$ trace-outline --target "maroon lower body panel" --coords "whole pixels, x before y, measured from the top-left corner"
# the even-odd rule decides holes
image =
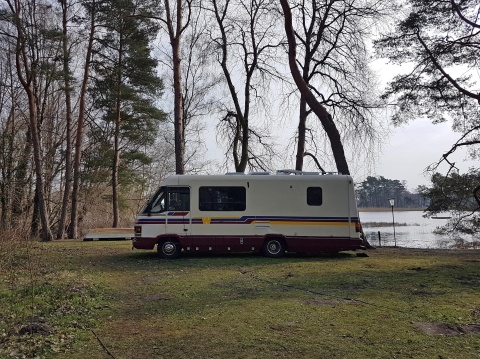
[[[151,250],[155,248],[156,243],[164,238],[178,238],[183,250],[187,252],[215,252],[222,253],[229,252],[233,253],[248,252],[258,252],[262,249],[266,236],[188,236],[180,237],[177,235],[163,235],[158,238],[152,238],[138,237],[133,240],[133,247],[137,249],[147,249]],[[363,243],[361,239],[357,238],[339,237],[286,237],[279,235],[269,235],[268,237],[283,238],[288,252],[309,253],[332,253],[342,251],[354,250],[362,248]]]
[[[286,240],[287,251],[305,253],[332,253],[341,251],[354,250],[362,248],[363,243],[361,239],[357,238],[339,237],[287,237]]]
[[[150,250],[154,249],[156,244],[157,244],[158,240],[157,238],[139,237],[137,237],[132,240],[132,244],[134,248],[139,249],[145,249]]]

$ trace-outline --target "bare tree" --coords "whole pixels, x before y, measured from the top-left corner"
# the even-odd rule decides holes
[[[265,0],[256,1],[250,0],[230,0],[224,1],[210,0],[208,9],[213,15],[216,22],[217,28],[211,31],[212,42],[218,55],[217,61],[221,66],[230,97],[231,105],[226,104],[223,111],[222,122],[229,130],[230,134],[229,139],[236,172],[244,172],[249,164],[252,168],[265,166],[261,159],[253,153],[250,139],[253,137],[261,143],[263,136],[251,126],[252,107],[255,101],[262,101],[262,92],[267,88],[266,82],[276,75],[275,63],[268,61],[273,58],[274,52],[279,46],[282,40],[278,38],[275,5]],[[241,84],[240,90],[237,89],[236,84]]]
[[[298,61],[303,79],[319,101],[335,119],[344,141],[351,139],[351,144],[360,143],[370,143],[375,140],[378,126],[375,122],[376,115],[375,111],[384,106],[375,96],[376,83],[368,63],[367,41],[375,27],[376,22],[380,21],[388,4],[375,0],[361,2],[337,0],[302,0],[294,2],[297,28],[295,33],[298,43]],[[296,161],[296,170],[302,170],[307,144],[307,118],[311,111],[307,106],[305,96],[300,95],[300,104]],[[310,130],[315,133],[314,126],[310,124]],[[354,132],[350,137],[347,132]]]
[[[84,133],[85,113],[87,89],[90,73],[94,40],[94,36],[96,29],[95,15],[96,9],[96,0],[92,0],[90,3],[86,3],[85,6],[89,9],[88,14],[90,15],[88,25],[88,40],[86,45],[85,58],[83,68],[83,74],[79,96],[79,105],[78,116],[76,126],[76,134],[74,148],[73,175],[72,198],[70,218],[69,232],[68,234],[70,238],[78,238],[78,217],[79,195],[81,168],[82,148]]]
[[[20,223],[25,219],[28,212],[26,204],[26,194],[31,186],[28,182],[30,170],[30,141],[25,140],[28,134],[27,121],[18,109],[22,108],[24,96],[22,96],[24,91],[19,88],[19,82],[15,80],[16,74],[13,46],[9,38],[1,36],[0,65],[0,228],[10,228],[19,227],[14,223]]]
[[[16,65],[18,78],[24,89],[28,99],[29,119],[29,127],[32,142],[35,168],[36,182],[36,196],[39,206],[39,212],[41,224],[41,236],[42,240],[47,241],[52,240],[53,236],[50,227],[49,215],[44,191],[43,170],[43,163],[41,151],[41,143],[34,85],[36,72],[38,72],[39,60],[35,51],[35,37],[27,31],[32,28],[27,21],[27,17],[35,17],[36,0],[26,4],[19,0],[6,0],[9,9],[16,29]]]
[[[166,27],[167,32],[169,36],[172,53],[173,73],[174,97],[174,131],[175,153],[175,168],[177,174],[184,174],[185,170],[185,120],[183,116],[184,110],[182,83],[181,49],[182,37],[189,24],[192,10],[192,0],[174,0],[173,4],[168,0],[164,0],[165,12],[165,18],[160,18]]]
[[[222,77],[211,65],[211,55],[208,48],[208,20],[196,2],[191,4],[192,10],[188,25],[183,32],[180,46],[182,93],[182,109],[184,146],[183,165],[185,173],[201,171],[209,161],[205,159],[205,136],[206,128],[204,120],[209,118],[214,106],[218,102],[217,89]],[[175,91],[174,76],[174,65],[171,44],[160,40],[157,47],[159,60],[163,66],[163,76],[172,90],[166,94],[166,103],[172,103],[173,115],[175,106],[174,95]],[[175,136],[165,136],[165,140],[175,148]],[[173,132],[175,127],[175,115],[171,120]],[[170,95],[173,101],[169,101]]]
[[[66,144],[65,157],[65,177],[63,197],[60,216],[56,236],[57,239],[61,239],[64,237],[65,229],[65,225],[69,203],[72,174],[72,118],[71,81],[70,60],[68,24],[68,13],[69,5],[67,0],[59,0],[62,8],[62,53],[63,71],[66,114],[66,131],[65,140]]]
[[[292,14],[287,0],[280,0],[285,18],[285,30],[288,41],[288,48],[289,64],[292,76],[302,96],[321,122],[326,133],[329,138],[338,173],[350,174],[340,134],[332,117],[321,103],[319,103],[315,96],[308,86],[298,68],[296,62],[296,45],[295,34],[292,25]]]

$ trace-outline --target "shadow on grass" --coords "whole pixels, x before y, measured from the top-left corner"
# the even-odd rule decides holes
[[[276,265],[283,262],[287,263],[311,261],[339,261],[352,260],[358,257],[356,253],[348,252],[343,252],[332,254],[307,254],[287,253],[281,258],[268,258],[256,253],[224,253],[220,254],[206,253],[202,254],[186,253],[182,253],[181,257],[177,259],[163,259],[159,257],[155,251],[141,251],[143,252],[119,253],[107,255],[98,255],[91,257],[99,263],[104,262],[111,262],[117,260],[123,263],[128,262],[155,262],[174,265],[191,264],[197,263],[202,264],[207,264],[211,266],[217,264],[223,267],[230,265],[236,266],[241,262],[250,262],[251,264],[266,265]]]
[[[177,259],[163,259],[159,258],[156,251],[143,251],[133,250],[124,246],[111,247],[107,245],[88,246],[93,242],[88,242],[80,247],[58,248],[59,261],[68,260],[68,266],[75,268],[80,267],[92,272],[100,271],[119,272],[125,273],[135,271],[147,272],[182,268],[203,268],[207,267],[211,268],[228,269],[249,266],[273,267],[286,264],[317,262],[330,262],[334,263],[361,260],[354,252],[342,252],[335,254],[304,254],[288,253],[282,258],[266,258],[257,253],[240,253],[214,254],[184,253]]]

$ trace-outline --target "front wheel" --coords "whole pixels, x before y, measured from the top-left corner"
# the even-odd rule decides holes
[[[179,257],[181,252],[181,247],[179,243],[175,241],[171,240],[166,240],[166,241],[158,243],[157,246],[157,250],[158,254],[161,258],[168,259],[175,259]]]
[[[285,245],[282,239],[276,238],[270,238],[272,239],[267,239],[264,243],[262,251],[263,255],[269,257],[277,258],[282,257],[285,253]]]

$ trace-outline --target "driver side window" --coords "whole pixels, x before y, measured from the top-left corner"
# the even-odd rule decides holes
[[[152,204],[150,211],[152,213],[159,213],[165,210],[165,192],[163,191],[161,191],[156,198]]]

